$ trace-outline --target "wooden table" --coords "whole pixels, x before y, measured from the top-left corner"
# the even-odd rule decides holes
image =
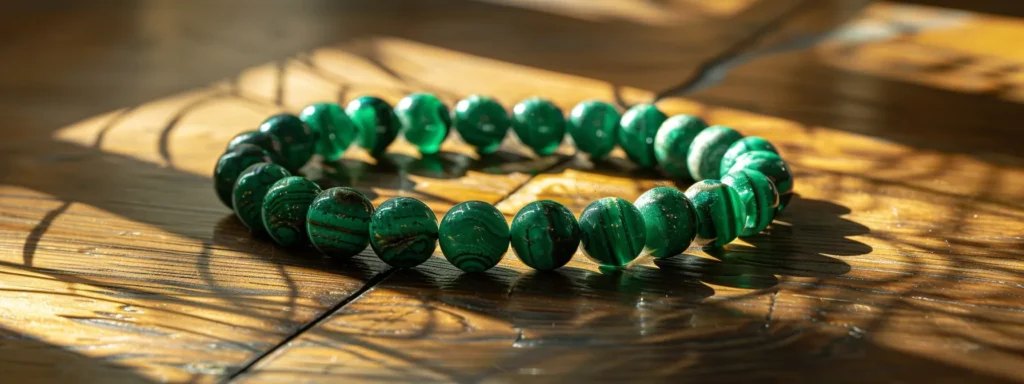
[[[6,5],[0,22],[0,111],[4,124],[0,155],[0,370],[5,382],[554,382],[626,381],[631,382],[1024,382],[1024,150],[1024,14],[1018,2],[752,0],[674,1],[381,0],[370,2],[252,0],[248,1],[24,2]],[[602,272],[580,255],[556,274],[535,274],[509,253],[499,266],[484,274],[460,274],[438,254],[424,265],[408,270],[389,269],[368,250],[351,260],[336,260],[305,251],[288,251],[251,237],[214,195],[210,173],[227,140],[273,113],[372,93],[392,102],[412,91],[434,92],[449,104],[471,93],[490,94],[509,106],[529,96],[544,95],[564,109],[591,97],[627,106],[653,101],[668,114],[689,113],[774,141],[795,172],[797,197],[766,233],[708,252],[695,248],[667,260],[641,260],[623,272]],[[456,140],[446,142],[442,156],[423,158],[407,143],[398,140],[382,160],[353,149],[339,162],[309,169],[325,185],[354,185],[377,204],[396,195],[426,200],[440,218],[457,201],[489,200],[510,218],[525,204],[539,198],[559,200],[578,214],[590,201],[607,195],[633,199],[650,187],[674,184],[659,174],[635,169],[621,158],[594,165],[564,145],[556,156],[537,159],[510,135],[499,155],[482,159]]]

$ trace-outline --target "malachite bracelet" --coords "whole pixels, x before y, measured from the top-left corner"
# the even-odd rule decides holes
[[[659,258],[680,254],[693,243],[707,247],[720,247],[741,236],[751,236],[765,230],[787,203],[793,191],[793,175],[772,144],[760,137],[746,137],[726,126],[708,126],[701,118],[685,115],[668,117],[651,104],[636,105],[621,115],[612,104],[587,100],[575,106],[566,118],[558,107],[544,99],[532,98],[515,105],[510,116],[498,101],[476,94],[458,102],[451,112],[436,96],[419,92],[403,98],[394,109],[383,100],[367,96],[354,100],[343,110],[338,104],[322,103],[307,106],[298,116],[282,114],[268,118],[256,130],[241,133],[231,141],[215,166],[214,182],[217,195],[252,232],[264,232],[277,244],[287,247],[309,244],[324,254],[349,258],[370,246],[382,261],[397,268],[415,267],[431,257],[438,245],[447,260],[466,273],[484,271],[498,264],[510,246],[523,263],[537,270],[554,270],[568,263],[581,246],[584,254],[602,266],[622,267],[644,253]],[[337,161],[353,142],[378,157],[400,133],[426,156],[438,152],[452,127],[483,155],[497,151],[511,127],[521,142],[542,157],[554,153],[568,133],[577,149],[595,159],[607,156],[616,145],[622,147],[628,158],[641,167],[659,167],[673,179],[697,181],[684,192],[671,187],[657,187],[642,194],[634,203],[617,197],[605,197],[588,205],[577,219],[568,208],[552,200],[540,200],[525,205],[509,223],[491,203],[470,200],[453,206],[439,222],[430,207],[415,198],[394,197],[375,208],[369,199],[353,188],[336,187],[323,190],[316,183],[295,174],[316,154],[328,161]]]

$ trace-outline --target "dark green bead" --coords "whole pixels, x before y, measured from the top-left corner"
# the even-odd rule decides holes
[[[406,140],[417,146],[422,154],[432,154],[437,153],[448,134],[449,128],[452,123],[448,108],[434,95],[423,93],[415,93],[407,96],[400,101],[395,108],[395,112],[402,124],[402,133]]]
[[[406,197],[395,197],[386,201],[379,206],[372,216],[369,229],[370,233],[370,245],[381,260],[396,268],[408,268],[416,266],[428,260],[434,252],[437,246],[438,236],[438,224],[435,213],[425,204],[417,199]]]
[[[720,171],[723,175],[730,170],[738,157],[745,153],[757,150],[763,150],[775,153],[778,153],[777,149],[768,141],[761,137],[753,136],[743,138],[737,141],[730,146],[723,156],[719,167]]]
[[[716,125],[703,130],[694,138],[687,155],[687,164],[689,172],[695,180],[716,179],[720,178],[720,166],[722,157],[731,145],[743,137],[740,133],[728,127]]]
[[[585,101],[578,104],[571,110],[566,127],[576,146],[581,151],[588,154],[593,159],[601,159],[607,156],[614,148],[616,144],[616,135],[619,128],[620,115],[614,106],[600,101]]]
[[[779,204],[779,195],[774,184],[761,172],[751,169],[739,169],[724,176],[722,182],[733,188],[737,193],[744,206],[745,218],[743,229],[739,236],[752,236],[766,229],[773,219]]]
[[[740,155],[732,167],[730,168],[729,173],[735,172],[741,169],[750,169],[759,171],[769,178],[774,184],[780,196],[780,201],[775,213],[781,212],[786,207],[792,196],[794,185],[794,179],[791,170],[786,162],[776,153],[760,150],[756,150]]]
[[[675,188],[662,186],[651,189],[640,196],[634,203],[644,220],[646,231],[646,249],[653,256],[659,258],[673,256],[681,253],[687,249],[696,236],[697,226],[696,213],[692,204],[682,191]]]
[[[697,215],[697,234],[695,242],[701,245],[715,247],[721,247],[736,239],[745,222],[745,208],[738,194],[734,189],[718,180],[702,180],[692,185],[685,193],[686,197],[690,199]]]
[[[266,152],[275,163],[282,163],[283,161],[281,154],[282,149],[281,144],[276,137],[256,130],[241,132],[233,138],[229,143],[225,152],[229,152],[233,150],[238,146],[242,144],[250,144],[258,146]]]
[[[654,146],[655,138],[660,127],[668,117],[652,104],[640,104],[632,107],[623,114],[620,123],[620,127],[617,133],[617,141],[626,153],[629,159],[641,167],[648,168],[657,165]]]
[[[594,261],[602,265],[616,267],[623,266],[634,260],[644,248],[646,239],[646,229],[644,221],[638,209],[631,203],[621,198],[613,197],[607,197],[596,201],[587,206],[581,215],[579,221],[581,232],[581,240],[583,253]]]
[[[309,207],[306,216],[306,231],[310,241],[315,248],[324,254],[341,257],[350,257],[357,254],[366,248],[369,242],[369,225],[374,209],[370,200],[357,190],[347,187],[335,187],[324,190],[318,194]]]
[[[372,155],[376,157],[384,153],[389,145],[394,141],[401,128],[400,121],[390,105],[386,102],[378,98],[370,96],[364,96],[350,102],[346,107],[346,112],[357,128],[358,132],[356,140],[357,145],[367,150]]]
[[[259,130],[274,136],[281,144],[282,148],[281,155],[282,165],[291,172],[297,172],[314,154],[318,136],[304,123],[298,117],[288,114],[279,114],[269,118],[260,125]]]
[[[494,153],[501,145],[511,124],[508,114],[500,104],[492,99],[478,95],[472,95],[456,103],[453,119],[454,126],[463,140],[467,143],[476,147],[478,153],[485,154]]]
[[[519,259],[525,264],[535,269],[545,271],[557,269],[569,262],[579,247],[580,239],[580,229],[576,219],[571,211],[559,203],[549,200],[540,200],[528,204],[521,209],[513,219],[510,231],[512,248]]]
[[[676,115],[667,119],[660,127],[654,141],[654,151],[657,161],[668,175],[678,180],[694,180],[693,176],[689,172],[687,165],[687,155],[692,142],[703,129],[707,128],[707,124],[701,118],[688,115]]]
[[[565,135],[566,129],[566,122],[561,109],[549,101],[541,98],[530,98],[515,105],[513,109],[512,126],[517,136],[523,144],[529,147],[538,155],[545,156],[552,154],[560,145]]]
[[[306,217],[309,207],[322,189],[313,182],[298,176],[289,176],[275,182],[268,191],[264,198],[261,213],[264,228],[274,241],[283,246],[291,246],[299,244],[307,240],[306,229]]]
[[[315,151],[327,161],[335,161],[341,158],[343,154],[355,138],[357,134],[357,129],[355,124],[340,106],[334,103],[316,103],[308,106],[302,110],[299,117],[317,136]]]
[[[233,189],[232,198],[234,211],[241,222],[253,232],[263,232],[264,228],[262,220],[262,206],[265,196],[272,185],[279,180],[292,175],[284,167],[271,163],[258,163],[249,167],[240,174]]]
[[[254,164],[264,162],[272,162],[271,157],[261,148],[251,144],[239,144],[230,151],[222,155],[217,161],[214,172],[214,185],[216,193],[219,199],[229,208],[233,207],[232,202],[232,190],[239,176],[245,169]]]
[[[461,270],[468,272],[480,272],[491,268],[499,262],[509,247],[509,227],[503,215],[491,204],[480,201],[468,201],[456,205],[449,210],[440,223],[439,240],[441,251],[449,262]]]

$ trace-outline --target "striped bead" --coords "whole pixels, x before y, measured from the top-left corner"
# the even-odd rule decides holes
[[[649,104],[640,104],[630,108],[622,116],[617,134],[617,141],[626,153],[629,159],[642,168],[648,168],[657,165],[654,144],[655,138],[660,127],[668,117],[653,105]]]
[[[720,168],[722,157],[731,145],[742,138],[741,134],[731,128],[723,126],[712,126],[701,131],[693,140],[687,154],[687,165],[689,173],[695,180],[718,179],[721,173]]]
[[[537,270],[546,271],[557,269],[569,262],[578,248],[580,241],[580,230],[576,219],[571,211],[559,203],[549,200],[539,200],[526,205],[513,218],[510,231],[512,248],[517,257],[525,264]]]
[[[774,184],[779,194],[780,198],[776,213],[781,212],[788,204],[792,196],[794,187],[794,179],[791,171],[787,163],[776,153],[760,150],[756,150],[742,154],[737,158],[735,164],[730,168],[729,173],[735,172],[741,169],[750,169],[759,171],[769,178]]]
[[[442,143],[448,135],[452,121],[447,107],[435,95],[424,93],[416,93],[407,96],[400,101],[395,108],[395,112],[402,124],[402,133],[406,140],[416,146],[422,154],[434,154],[438,152]]]
[[[579,103],[571,110],[566,127],[569,134],[578,150],[587,154],[593,159],[601,159],[607,156],[615,147],[617,138],[616,133],[619,128],[620,115],[614,106],[604,102],[592,100]]]
[[[264,232],[261,213],[262,206],[265,196],[273,184],[281,179],[292,175],[283,167],[276,164],[263,162],[252,165],[240,174],[232,192],[233,209],[240,221],[252,232]]]
[[[377,157],[384,153],[389,145],[394,141],[401,128],[401,123],[391,106],[386,102],[378,98],[370,96],[363,96],[348,103],[345,111],[357,128],[356,144],[365,149],[373,156]]]
[[[657,258],[668,257],[679,254],[686,250],[695,237],[697,228],[696,214],[693,205],[683,192],[675,188],[662,186],[651,189],[640,196],[634,204],[643,218],[646,230],[646,252]]]
[[[314,247],[324,254],[341,257],[350,257],[360,252],[366,248],[369,242],[369,229],[370,219],[374,210],[371,202],[361,193],[353,188],[345,187],[334,187],[320,192],[310,206],[306,216],[306,230],[310,241]]]
[[[701,118],[688,115],[677,115],[667,119],[658,130],[654,143],[654,151],[656,159],[666,174],[677,180],[693,180],[693,176],[689,172],[687,165],[687,154],[694,139],[707,125]]]
[[[702,180],[692,185],[685,194],[693,204],[697,217],[697,233],[695,242],[700,245],[712,247],[721,247],[736,239],[743,226],[746,216],[743,205],[737,192],[731,187],[717,180]]]
[[[761,137],[753,136],[751,137],[745,137],[732,144],[725,153],[722,158],[719,168],[723,175],[729,172],[729,171],[735,163],[738,157],[748,152],[758,150],[762,150],[774,153],[778,153],[777,149],[768,141]]]
[[[586,207],[580,217],[579,222],[581,233],[582,250],[587,257],[601,265],[617,267],[626,265],[637,257],[644,247],[646,239],[646,228],[642,217],[638,209],[629,202],[621,198],[613,197],[608,197],[597,200]]]
[[[417,199],[406,197],[394,197],[381,204],[372,215],[369,228],[370,236],[370,245],[381,260],[390,265],[397,268],[408,268],[421,264],[431,257],[437,246],[438,236],[438,221],[433,211],[425,204]]]
[[[761,172],[750,169],[740,169],[723,177],[722,182],[730,186],[737,192],[744,207],[745,217],[743,229],[739,236],[752,236],[766,229],[773,219],[779,204],[779,195],[773,183]]]
[[[466,272],[481,272],[489,269],[496,265],[507,251],[509,246],[509,227],[505,218],[493,205],[480,201],[468,201],[456,205],[449,210],[440,223],[439,234],[439,242],[442,253],[451,264]]]
[[[252,144],[241,144],[236,146],[230,151],[222,155],[217,162],[213,174],[215,192],[223,204],[230,208],[233,208],[232,195],[232,190],[240,174],[251,165],[264,162],[272,162],[271,156],[262,149]]]
[[[307,239],[305,222],[308,209],[321,190],[318,185],[300,176],[290,176],[279,180],[272,185],[264,198],[261,214],[264,227],[267,232],[276,243],[285,247],[299,245]]]
[[[333,162],[341,158],[343,154],[355,138],[357,134],[357,129],[354,123],[340,106],[334,103],[316,103],[308,106],[301,111],[299,117],[317,136],[315,147],[316,153],[322,156],[324,160]]]
[[[562,111],[555,105],[547,100],[539,98],[531,98],[517,104],[513,108],[512,126],[517,136],[523,144],[529,147],[538,155],[545,156],[552,154],[559,146],[564,138],[566,130],[566,123]]]
[[[462,139],[467,143],[475,147],[479,154],[491,154],[498,150],[512,122],[503,106],[490,98],[478,95],[472,95],[456,103],[452,123]]]

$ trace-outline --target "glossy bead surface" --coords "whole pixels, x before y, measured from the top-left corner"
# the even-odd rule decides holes
[[[266,152],[275,163],[282,163],[281,150],[282,152],[281,144],[275,137],[269,134],[261,132],[257,130],[252,130],[239,133],[229,143],[225,152],[229,152],[233,150],[238,146],[242,144],[250,144],[258,146]]]
[[[402,133],[406,140],[417,146],[422,154],[433,154],[438,152],[442,143],[448,135],[448,130],[452,123],[448,108],[434,95],[423,93],[416,93],[405,97],[396,105],[395,112],[402,124]]]
[[[668,117],[652,104],[640,104],[632,107],[622,116],[617,134],[617,141],[626,153],[629,159],[639,166],[645,168],[653,167],[657,164],[654,146],[655,138],[660,127]]]
[[[509,117],[505,109],[497,102],[490,98],[478,95],[472,95],[456,103],[452,123],[463,140],[476,148],[478,153],[485,154],[494,153],[500,146],[511,124]]]
[[[516,214],[511,223],[510,236],[512,248],[518,258],[525,264],[534,269],[544,271],[554,270],[563,266],[570,261],[579,246],[580,240],[580,229],[576,219],[571,211],[559,203],[549,200],[539,200],[526,205]]]
[[[439,233],[439,242],[442,253],[451,264],[466,272],[480,272],[490,269],[499,262],[509,247],[509,227],[503,215],[491,204],[480,201],[468,201],[453,206],[443,218],[440,224]]]
[[[687,249],[695,237],[697,229],[696,213],[692,204],[682,191],[672,187],[662,186],[653,188],[640,196],[634,204],[639,211],[644,221],[646,230],[646,251],[656,258],[673,256],[681,253]]]
[[[357,127],[341,107],[334,103],[316,103],[308,106],[301,111],[299,117],[317,136],[315,151],[327,161],[335,161],[339,159],[355,138],[357,134]]]
[[[678,180],[692,180],[693,176],[689,172],[687,165],[687,155],[692,142],[703,129],[707,128],[707,124],[701,118],[688,115],[676,115],[667,119],[658,130],[654,143],[654,152],[657,162],[668,175]]]
[[[750,169],[739,169],[724,176],[722,182],[733,188],[737,193],[744,207],[745,217],[743,229],[739,236],[752,236],[766,229],[773,219],[779,204],[779,195],[773,183],[761,172]]]
[[[745,208],[737,192],[729,186],[717,180],[702,180],[692,185],[685,193],[686,197],[690,199],[697,215],[697,235],[694,241],[700,245],[714,247],[721,247],[736,239],[745,221]]]
[[[566,130],[566,123],[562,111],[550,101],[539,98],[531,98],[517,104],[513,108],[512,126],[517,136],[523,144],[529,147],[537,154],[541,156],[550,155],[559,147],[564,138]]]
[[[233,189],[232,195],[233,209],[240,221],[252,232],[264,232],[261,212],[264,197],[272,185],[279,180],[292,175],[283,167],[276,164],[263,162],[252,165],[240,174]]]
[[[596,201],[587,206],[580,216],[579,223],[581,231],[581,240],[583,253],[594,261],[601,265],[617,267],[625,265],[634,260],[644,248],[646,239],[646,229],[644,221],[638,209],[631,203],[621,198],[613,197],[607,197]]]
[[[318,194],[311,204],[306,215],[306,231],[310,241],[315,248],[324,254],[341,257],[350,257],[357,254],[366,248],[369,243],[369,223],[374,210],[371,202],[361,193],[353,188],[345,187],[335,187],[324,190]]]
[[[307,240],[306,229],[306,217],[309,207],[322,189],[313,182],[298,176],[290,176],[281,179],[274,183],[265,195],[261,211],[264,228],[276,243],[285,247],[297,245]]]
[[[409,268],[421,264],[430,258],[437,247],[438,235],[438,222],[435,214],[427,205],[417,199],[405,197],[395,197],[386,201],[379,206],[372,216],[369,228],[370,236],[370,245],[381,260],[390,265],[397,268]]]
[[[764,138],[756,136],[745,137],[737,141],[730,146],[723,156],[719,167],[720,171],[724,176],[732,167],[738,157],[745,153],[757,150],[763,150],[775,153],[778,153],[777,149],[769,142]]]
[[[792,196],[794,185],[794,179],[788,164],[776,153],[760,150],[756,150],[740,155],[732,167],[730,168],[729,173],[735,172],[741,169],[750,169],[759,171],[769,178],[774,184],[779,194],[779,204],[775,213],[781,212],[786,207]]]
[[[372,155],[376,157],[384,153],[397,136],[401,128],[401,123],[391,106],[386,102],[378,98],[370,96],[364,96],[350,102],[346,107],[346,113],[350,118],[357,128],[356,144],[365,149]]]
[[[293,173],[298,171],[314,154],[318,136],[304,123],[298,117],[288,114],[280,114],[270,117],[259,126],[260,131],[274,136],[281,144],[281,165]]]
[[[614,106],[604,102],[596,101],[585,101],[576,105],[571,111],[566,126],[568,132],[578,150],[588,154],[593,159],[601,159],[607,156],[614,148],[616,144],[616,134],[619,128],[620,115]]]
[[[687,155],[687,165],[689,173],[695,180],[716,179],[720,178],[720,166],[722,157],[731,145],[743,137],[740,133],[730,128],[723,126],[712,126],[703,130],[694,138]]]
[[[239,176],[245,169],[254,164],[264,162],[272,162],[271,157],[261,148],[251,144],[241,144],[236,146],[230,151],[222,155],[217,162],[213,174],[215,192],[223,204],[230,208],[233,207],[232,202],[232,190]]]

